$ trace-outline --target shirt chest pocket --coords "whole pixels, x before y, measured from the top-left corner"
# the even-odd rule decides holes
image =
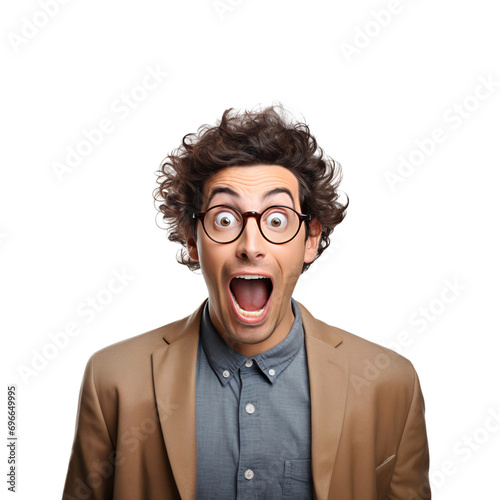
[[[312,483],[311,460],[285,460],[283,491],[283,499],[295,499],[299,498],[305,500],[313,498],[312,493]]]

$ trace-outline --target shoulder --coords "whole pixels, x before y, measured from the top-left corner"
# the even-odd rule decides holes
[[[93,362],[94,366],[106,365],[111,367],[125,363],[133,363],[137,360],[150,356],[152,352],[166,344],[163,338],[164,332],[170,327],[170,323],[149,331],[118,342],[103,348],[94,353],[91,358]]]
[[[390,383],[393,386],[406,387],[412,391],[416,376],[415,368],[410,360],[390,349],[346,331],[335,327],[331,327],[336,333],[342,337],[342,342],[337,348],[339,353],[347,359],[349,363],[350,378],[358,381],[363,384],[372,385],[386,385]]]
[[[108,346],[94,353],[90,358],[88,364],[93,373],[94,380],[117,380],[141,380],[141,375],[151,378],[151,360],[153,353],[163,350],[184,336],[198,333],[203,303],[194,313],[186,317]]]
[[[416,376],[414,367],[410,360],[392,350],[342,329],[328,324],[315,318],[304,306],[300,305],[304,328],[307,335],[334,348],[335,355],[343,358],[349,366],[349,375],[351,379],[359,378],[372,385],[380,384],[389,381],[401,386],[413,387]]]

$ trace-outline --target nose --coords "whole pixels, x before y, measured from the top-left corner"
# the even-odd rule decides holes
[[[238,258],[251,261],[264,257],[265,253],[266,241],[259,230],[257,219],[254,217],[248,217],[246,225],[241,235],[236,242],[237,244],[236,250]]]

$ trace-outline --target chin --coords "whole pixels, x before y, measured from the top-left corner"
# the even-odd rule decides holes
[[[237,331],[233,334],[229,334],[229,339],[231,343],[236,343],[248,345],[254,345],[259,344],[267,340],[271,337],[273,332],[266,332],[268,331],[261,332],[251,329],[251,331],[244,332]],[[249,328],[244,328],[247,330]]]

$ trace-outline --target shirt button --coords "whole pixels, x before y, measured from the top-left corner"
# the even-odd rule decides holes
[[[269,373],[270,376],[274,376],[276,373],[277,372],[273,369],[270,369],[268,373]]]
[[[247,469],[244,473],[244,475],[245,479],[249,480],[253,479],[254,475],[254,473],[251,469]]]
[[[251,358],[249,361],[248,359],[245,363],[245,366],[249,368],[252,367],[253,363],[253,361]]]
[[[224,378],[228,378],[230,376],[230,372],[228,370],[224,370],[222,374]]]
[[[252,404],[250,403],[246,405],[245,409],[248,414],[253,414],[255,411],[255,406]]]

